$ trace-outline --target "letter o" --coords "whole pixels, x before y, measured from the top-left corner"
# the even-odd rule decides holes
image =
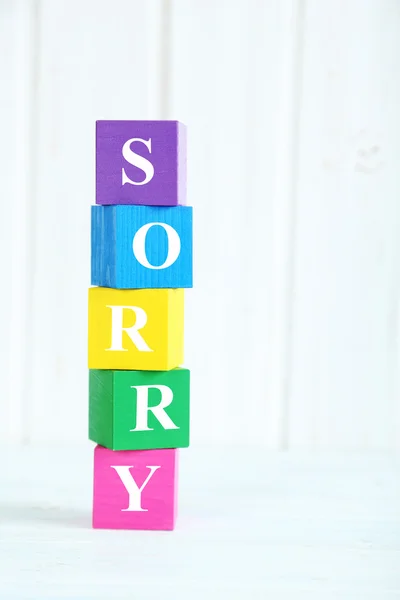
[[[176,230],[166,223],[153,222],[142,226],[136,233],[133,239],[132,247],[134,255],[139,263],[146,268],[158,270],[170,267],[177,259],[180,253],[181,245],[180,238]],[[145,248],[146,234],[152,226],[161,226],[166,231],[168,240],[168,251],[167,256],[163,264],[158,266],[151,265],[147,258]]]

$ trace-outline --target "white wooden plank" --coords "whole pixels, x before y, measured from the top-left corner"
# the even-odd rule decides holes
[[[199,439],[220,439],[245,443],[256,441],[272,447],[279,447],[285,430],[284,385],[287,347],[282,337],[286,336],[289,244],[292,161],[291,151],[282,150],[283,146],[293,142],[293,45],[296,35],[295,3],[249,1],[205,3],[183,0],[175,0],[172,4],[171,108],[169,117],[183,119],[189,126],[189,200],[194,206],[195,232],[195,288],[187,297],[187,365],[193,369],[192,419],[194,435]]]
[[[396,433],[394,428],[395,406],[398,402],[393,390],[397,330],[393,316],[398,309],[399,245],[399,185],[400,85],[396,75],[400,68],[400,10],[396,0],[374,2],[335,0],[324,2],[308,0],[305,27],[305,46],[297,210],[294,328],[290,409],[290,442],[292,446],[378,448],[393,447]]]
[[[0,247],[2,282],[2,292],[0,296],[0,329],[2,333],[2,342],[0,348],[0,378],[2,382],[2,391],[0,405],[0,439],[22,441],[25,436],[30,391],[27,387],[26,373],[29,356],[29,334],[32,325],[29,321],[30,280],[32,271],[31,252],[32,220],[30,219],[35,180],[32,168],[32,145],[31,110],[34,88],[35,35],[36,31],[35,14],[36,2],[29,0],[3,1],[0,6],[0,79],[3,83],[0,101],[0,109],[3,116],[2,138],[8,142],[0,146],[0,160],[2,167],[2,218],[0,224]]]
[[[8,290],[11,282],[11,270],[10,255],[11,235],[9,223],[11,218],[13,173],[15,166],[15,150],[14,137],[15,115],[13,102],[14,66],[13,62],[15,49],[12,42],[13,29],[15,25],[15,8],[11,1],[1,5],[0,32],[0,54],[8,58],[0,62],[0,80],[9,82],[5,92],[1,96],[1,114],[7,116],[4,120],[5,138],[9,140],[9,145],[0,144],[0,159],[4,175],[2,179],[2,192],[3,197],[2,210],[2,218],[0,222],[0,244],[1,272],[3,289]],[[3,341],[0,347],[0,378],[2,382],[2,398],[0,402],[0,439],[6,439],[19,421],[19,407],[11,404],[11,396],[10,391],[11,381],[8,377],[8,354],[10,342],[9,316],[11,311],[11,301],[8,293],[1,293],[0,298],[0,326],[3,333]]]
[[[287,448],[289,442],[288,438],[289,408],[288,400],[290,376],[290,348],[293,310],[293,275],[295,212],[295,198],[298,170],[298,163],[300,98],[302,81],[304,1],[299,0],[281,3],[281,8],[284,25],[281,34],[282,62],[280,69],[279,101],[277,114],[278,130],[276,141],[276,167],[275,188],[272,206],[272,229],[270,233],[272,238],[271,252],[272,256],[272,277],[270,282],[271,310],[269,317],[268,372],[268,401],[271,407],[269,417],[276,428],[268,431],[275,443],[276,447]]]
[[[83,0],[77,3],[42,0],[40,17],[40,84],[38,92],[38,181],[35,223],[35,281],[33,306],[34,320],[34,353],[31,372],[32,392],[32,417],[31,440],[66,439],[70,440],[85,439],[87,434],[87,290],[90,285],[90,206],[94,201],[94,181],[95,119],[159,118],[157,82],[161,79],[154,73],[160,58],[159,1],[148,2],[115,0],[112,5],[106,1]]]

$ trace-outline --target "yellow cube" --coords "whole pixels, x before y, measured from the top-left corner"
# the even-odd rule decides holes
[[[180,366],[183,362],[184,338],[184,289],[115,289],[99,287],[89,288],[88,325],[88,365],[90,369],[143,370],[168,370]]]

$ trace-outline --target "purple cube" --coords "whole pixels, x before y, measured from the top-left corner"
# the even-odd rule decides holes
[[[101,120],[96,122],[96,204],[105,205],[127,204],[157,206],[173,206],[186,204],[186,126],[178,121],[117,121]]]

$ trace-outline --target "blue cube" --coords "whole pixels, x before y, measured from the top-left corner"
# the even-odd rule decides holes
[[[192,288],[192,206],[156,207],[133,205],[96,206],[91,206],[91,285],[121,289],[150,288]]]

